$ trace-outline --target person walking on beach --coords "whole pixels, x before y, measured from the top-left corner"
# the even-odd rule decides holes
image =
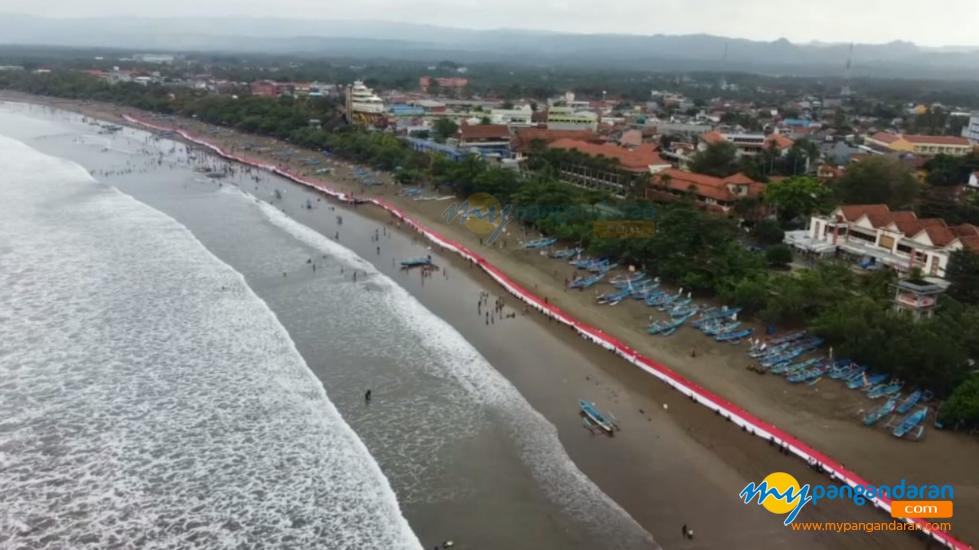
[[[372,394],[372,390],[368,389],[365,394],[364,399],[365,397],[365,403],[369,403],[371,400]]]

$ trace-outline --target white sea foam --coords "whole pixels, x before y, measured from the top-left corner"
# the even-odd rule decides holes
[[[413,365],[428,369],[431,375],[450,380],[464,391],[468,410],[475,410],[474,405],[491,409],[497,417],[502,418],[520,450],[523,461],[531,471],[548,497],[578,521],[612,532],[640,533],[654,547],[655,542],[630,515],[595,485],[572,461],[561,444],[555,427],[529,404],[514,386],[491,365],[456,329],[430,311],[406,290],[353,251],[294,220],[270,204],[255,200],[268,220],[302,242],[350,266],[367,272],[371,281],[383,287],[386,306],[401,326],[408,327],[415,335],[411,342],[398,342],[402,353],[414,354],[413,346],[421,347],[423,352],[434,358],[430,361],[412,361]],[[452,418],[456,431],[465,432],[467,419]]]
[[[422,547],[400,512],[393,491],[361,441],[345,423],[269,308],[249,289],[242,276],[213,256],[181,224],[108,186],[98,185],[81,166],[40,153],[15,140],[0,138],[0,326],[0,548],[195,548],[292,547],[340,549],[418,549]]]

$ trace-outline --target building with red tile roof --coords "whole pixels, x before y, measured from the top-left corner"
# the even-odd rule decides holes
[[[697,205],[705,210],[722,213],[729,213],[740,199],[760,197],[766,185],[755,181],[740,173],[724,178],[670,168],[662,171],[654,175],[653,179],[646,188],[646,198],[653,200],[674,200],[692,195]]]
[[[593,143],[601,143],[603,140],[597,133],[590,130],[551,130],[544,128],[529,127],[516,129],[511,144],[512,150],[525,154],[530,152],[534,142],[538,141],[546,145],[561,139],[568,139]]]
[[[949,258],[952,252],[963,249],[979,253],[979,227],[968,223],[950,227],[944,220],[937,218],[920,218],[912,211],[893,211],[885,204],[842,205],[827,216],[816,215],[811,218],[809,229],[786,237],[786,241],[806,250],[824,252],[835,250],[863,258],[870,257],[884,265],[903,272],[919,268],[926,276],[944,278]]]
[[[594,143],[565,138],[554,141],[547,146],[551,149],[574,150],[592,157],[603,157],[617,161],[620,167],[626,171],[640,173],[651,173],[671,167],[670,163],[663,159],[657,152],[658,147],[654,144],[644,143],[634,148],[626,148],[610,143]]]
[[[462,124],[458,131],[460,149],[475,149],[483,153],[497,153],[510,158],[510,147],[511,135],[509,129],[506,125],[494,124],[484,124],[474,125]]]
[[[598,143],[569,138],[559,138],[547,144],[548,150],[574,152],[579,156],[571,154],[559,157],[559,172],[561,180],[580,187],[606,190],[617,196],[643,192],[643,187],[648,176],[659,171],[670,168],[671,164],[659,155],[655,144],[644,143],[634,148],[628,148],[607,142]],[[534,133],[521,131],[522,138],[527,138]]]
[[[511,135],[507,126],[499,124],[484,124],[474,125],[462,124],[459,129],[460,144],[466,144],[483,142],[488,141],[504,141],[509,142]]]

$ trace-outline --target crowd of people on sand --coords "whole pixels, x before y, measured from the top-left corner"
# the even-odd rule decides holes
[[[485,325],[495,324],[496,319],[504,320],[516,318],[516,313],[511,311],[506,311],[505,301],[502,296],[493,298],[492,308],[490,305],[490,293],[485,291],[480,291],[477,306],[477,315],[484,318]]]

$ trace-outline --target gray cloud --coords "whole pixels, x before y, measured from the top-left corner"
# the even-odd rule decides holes
[[[0,0],[0,12],[69,17],[119,15],[154,16],[268,16],[328,19],[363,19],[430,24],[482,29],[511,28],[591,33],[676,34],[706,33],[724,36],[768,40],[784,37],[795,42],[818,41],[880,43],[903,39],[923,45],[979,45],[975,25],[979,18],[979,3],[975,0],[940,0],[924,4],[907,0],[667,0],[273,0],[136,0],[47,0],[31,3],[20,0]]]

